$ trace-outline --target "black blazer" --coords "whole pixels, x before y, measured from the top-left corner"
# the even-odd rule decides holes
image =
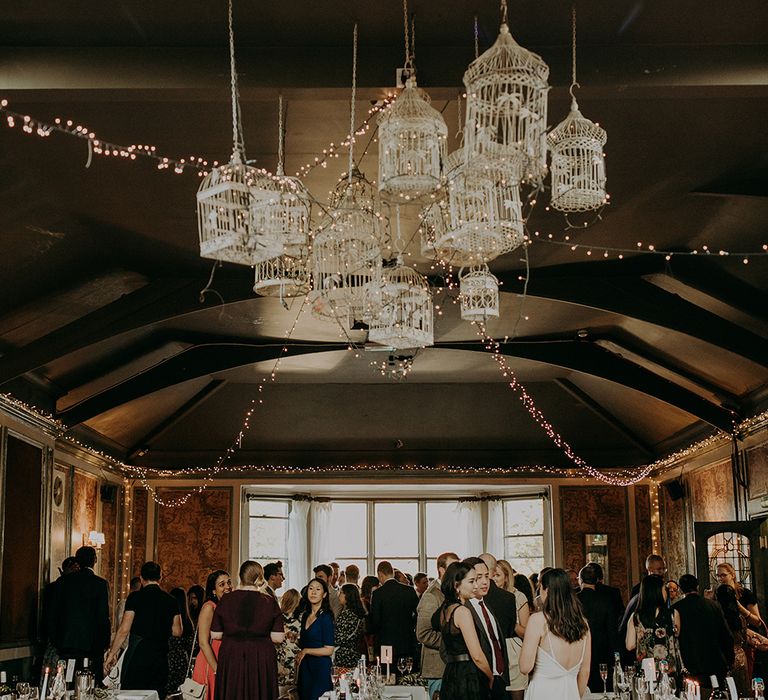
[[[599,675],[599,665],[604,662],[611,667],[614,662],[614,652],[620,651],[614,602],[610,597],[590,588],[585,588],[576,595],[580,601],[591,632],[591,655],[589,685],[591,691],[596,692],[602,689],[602,682]]]
[[[602,583],[597,583],[594,590],[599,594],[608,598],[614,610],[615,617],[615,621],[617,628],[625,609],[621,592],[618,588],[606,585]]]
[[[719,604],[714,601],[703,598],[697,593],[687,595],[673,606],[672,610],[677,611],[680,617],[680,632],[678,640],[683,664],[690,674],[698,676],[715,675],[722,680],[728,668],[734,664],[734,641]]]
[[[110,643],[109,597],[107,580],[95,575],[91,569],[84,569],[59,578],[57,582],[54,601],[56,609],[53,614],[56,623],[53,635],[56,647],[62,655],[91,657],[92,661],[100,660]],[[97,651],[99,656],[93,659]]]
[[[486,633],[480,615],[472,603],[469,600],[465,605],[471,612],[477,632],[479,642],[482,650],[490,667],[493,668],[494,653],[491,642]],[[504,671],[503,676],[508,682],[509,676],[509,664],[506,644],[503,639],[499,640],[504,661]],[[487,596],[484,600],[489,614],[496,623],[496,627],[500,630],[504,629],[496,615],[494,610],[489,606]],[[485,679],[484,675],[480,673],[481,679]]]
[[[376,646],[393,646],[393,658],[405,655],[415,655],[415,632],[416,610],[419,601],[418,596],[412,587],[402,584],[393,579],[390,579],[372,592],[369,620],[369,629],[375,636]]]
[[[498,623],[503,638],[511,638],[515,636],[515,627],[517,619],[517,600],[514,594],[498,587],[495,582],[491,581],[489,590],[484,599],[486,605],[493,613]],[[503,639],[499,642],[504,646]]]

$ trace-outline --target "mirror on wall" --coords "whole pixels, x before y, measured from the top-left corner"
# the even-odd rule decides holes
[[[591,533],[585,535],[585,559],[587,563],[597,563],[602,567],[604,574],[604,583],[610,584],[608,545],[608,534]]]

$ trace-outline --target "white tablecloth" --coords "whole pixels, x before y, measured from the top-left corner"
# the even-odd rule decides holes
[[[116,700],[159,700],[158,693],[154,690],[120,690],[116,696]]]
[[[403,699],[404,700],[428,700],[427,690],[420,686],[385,686],[382,690],[382,698],[397,700]],[[328,692],[319,697],[323,700],[331,696]]]

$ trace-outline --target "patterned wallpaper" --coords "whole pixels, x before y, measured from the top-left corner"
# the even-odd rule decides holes
[[[673,502],[663,484],[659,490],[659,496],[661,516],[661,524],[662,552],[665,557],[670,578],[678,579],[685,573],[692,572],[688,562],[688,551],[687,542],[689,538],[686,530],[685,511],[686,498],[681,498]]]
[[[726,460],[706,469],[691,473],[688,477],[688,488],[690,495],[694,522],[717,521],[726,521],[735,519],[732,476],[730,460]]]
[[[628,586],[627,574],[628,564],[627,489],[620,487],[605,486],[591,487],[561,487],[560,495],[563,541],[563,559],[565,568],[581,569],[585,561],[585,534],[594,533],[608,533],[609,584],[620,588],[626,602]]]
[[[83,533],[87,534],[94,530],[98,530],[97,523],[97,513],[99,490],[99,481],[94,477],[75,470],[72,493],[72,519],[71,542],[71,554],[73,555],[78,548],[83,545]]]
[[[635,494],[635,507],[637,527],[638,547],[638,556],[637,571],[633,572],[639,581],[644,571],[644,561],[646,556],[652,552],[651,511],[650,487],[645,485],[639,485],[634,488]]]
[[[196,583],[203,585],[209,572],[218,568],[228,569],[230,557],[230,538],[232,503],[232,490],[228,488],[210,488],[191,497],[182,508],[168,508],[157,506],[157,518],[156,555],[163,571],[165,590],[179,585],[185,589]],[[173,499],[174,489],[158,489],[158,496]]]
[[[768,443],[747,450],[747,457],[749,481],[749,497],[753,499],[768,495]]]
[[[145,561],[145,555],[147,531],[147,514],[148,494],[147,490],[142,487],[135,487],[133,490],[132,503],[132,517],[131,560],[131,578],[139,575],[141,567]]]
[[[123,544],[119,540],[119,535],[117,530],[120,496],[118,491],[112,504],[102,500],[102,522],[101,529],[105,536],[105,544],[100,553],[100,575],[108,581],[111,599],[111,606],[113,610],[116,603],[115,595],[119,584],[116,578],[116,565],[117,549]]]

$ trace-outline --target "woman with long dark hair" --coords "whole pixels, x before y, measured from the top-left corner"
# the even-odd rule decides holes
[[[745,619],[741,613],[736,590],[730,584],[720,584],[715,591],[715,597],[722,609],[727,624],[733,636],[734,648],[734,663],[731,669],[737,688],[740,697],[748,695],[750,688],[750,677],[748,669],[747,654],[749,647],[747,639],[747,627]]]
[[[590,632],[579,602],[572,590],[568,573],[560,567],[543,572],[539,580],[542,610],[531,615],[526,630],[519,661],[520,671],[526,675],[535,670],[525,695],[525,700],[579,700],[586,690],[590,667]]]
[[[465,605],[478,592],[475,569],[461,562],[453,562],[447,567],[441,583],[441,590],[445,598],[444,602],[433,617],[433,626],[439,625],[446,662],[440,690],[440,700],[485,700],[489,695],[490,687],[493,682],[493,674],[480,645],[471,612]]]
[[[190,587],[187,592],[187,595],[189,614],[193,624],[197,628],[199,616],[203,605],[206,599],[205,596],[205,590],[198,583]]]
[[[333,665],[350,668],[354,667],[363,653],[365,626],[365,619],[367,611],[361,599],[358,587],[353,584],[346,584],[341,587],[339,595],[341,610],[335,621],[335,640],[336,650]]]
[[[514,583],[515,589],[523,593],[527,600],[530,614],[534,611],[534,596],[532,586],[529,578],[522,574],[517,573],[514,577]]]
[[[667,605],[667,592],[662,577],[650,575],[644,578],[641,584],[637,609],[628,622],[625,643],[628,651],[635,651],[637,660],[641,661],[645,658],[654,658],[656,662],[663,660],[669,662],[669,672],[674,675],[679,669],[679,650],[676,635],[680,625],[679,614],[676,610],[670,611]]]
[[[176,587],[171,590],[170,594],[177,602],[182,624],[182,637],[170,636],[169,640],[168,663],[169,667],[168,682],[167,686],[169,693],[175,693],[184,680],[186,675],[193,643],[194,627],[188,612],[188,601],[186,592],[182,588]]]
[[[332,665],[331,657],[334,650],[334,623],[328,596],[328,588],[326,582],[318,578],[312,578],[303,592],[303,612],[299,644],[301,651],[296,655],[297,683],[300,700],[317,700],[323,694],[332,689],[331,671]]]
[[[207,700],[213,700],[215,692],[215,683],[218,664],[218,655],[221,644],[221,639],[211,639],[211,626],[216,607],[224,595],[230,593],[232,589],[232,584],[230,574],[223,570],[215,570],[208,575],[203,595],[205,599],[200,610],[197,629],[198,633],[197,641],[200,650],[196,658],[192,677],[196,682],[207,685]]]

